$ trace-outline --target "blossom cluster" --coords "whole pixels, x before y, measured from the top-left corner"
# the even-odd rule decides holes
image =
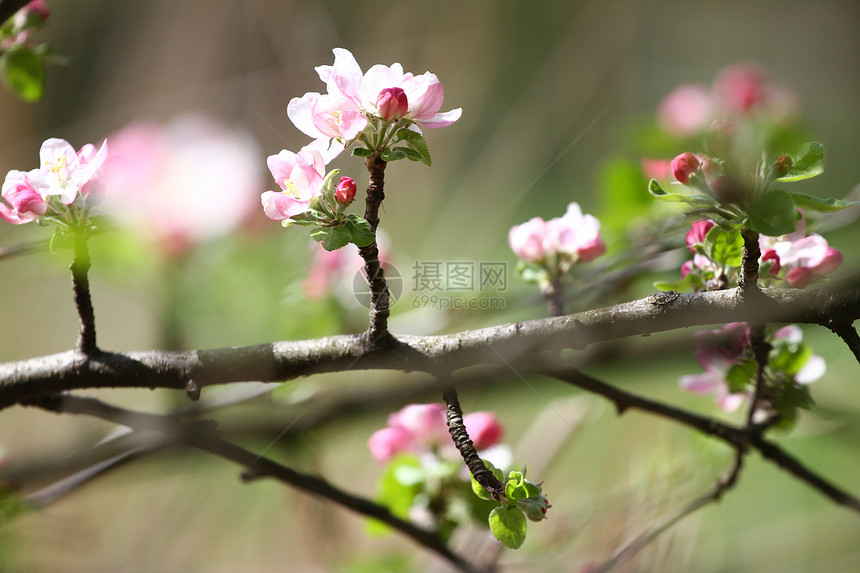
[[[287,225],[296,223],[329,229],[343,225],[343,209],[355,199],[355,182],[349,178],[341,179],[336,188],[325,166],[347,148],[355,144],[354,155],[366,156],[376,154],[384,161],[406,158],[430,164],[429,153],[421,132],[421,128],[440,128],[450,125],[460,117],[461,109],[440,112],[444,99],[444,90],[437,77],[429,72],[417,76],[403,70],[402,64],[376,65],[364,73],[349,50],[336,48],[334,65],[317,66],[316,71],[326,86],[326,93],[309,92],[290,101],[287,108],[288,116],[298,129],[314,140],[296,153],[285,150],[268,158],[267,164],[280,190],[264,192],[261,199],[266,216]],[[329,251],[351,241],[364,247],[365,235],[347,226],[347,232],[337,239],[329,231],[315,236]]]
[[[445,406],[438,403],[410,404],[389,416],[387,426],[373,433],[369,439],[368,446],[374,458],[381,462],[387,462],[398,454],[406,452],[422,455],[427,454],[455,459],[459,455],[450,436],[447,423]],[[504,430],[494,415],[488,412],[474,412],[464,416],[463,423],[478,452],[499,444]]]
[[[590,261],[605,253],[606,246],[600,235],[600,223],[594,216],[582,213],[581,207],[575,202],[571,202],[563,216],[546,221],[539,217],[535,217],[524,223],[511,228],[508,235],[509,244],[514,253],[533,269],[540,269],[534,280],[542,285],[558,278],[565,273],[576,263]],[[522,271],[524,278],[529,279]]]
[[[33,32],[43,25],[51,14],[50,9],[44,0],[32,0],[15,13],[8,23],[4,24],[0,41],[0,51],[11,51],[21,48],[34,48],[32,37]]]
[[[799,99],[791,90],[769,79],[760,67],[752,63],[738,63],[723,69],[717,76],[711,86],[696,84],[685,84],[673,89],[658,106],[658,121],[666,132],[678,137],[688,137],[701,131],[719,118],[761,116],[774,123],[789,123],[799,115]]]
[[[783,285],[795,288],[804,288],[812,282],[827,277],[839,267],[843,259],[842,253],[834,247],[830,246],[825,238],[815,233],[807,235],[805,214],[797,222],[795,230],[791,233],[775,237],[759,235],[761,256],[759,260],[761,281],[766,287]],[[725,288],[731,280],[736,279],[740,264],[741,247],[739,234],[720,229],[712,220],[697,220],[692,225],[686,236],[687,249],[695,255],[681,266],[681,277],[696,290]],[[722,257],[717,253],[724,253],[731,248],[735,254],[730,257]],[[735,238],[723,240],[726,236]]]
[[[87,143],[77,153],[67,141],[53,137],[43,143],[40,150],[40,167],[26,172],[13,169],[8,172],[2,186],[0,206],[0,218],[14,224],[21,224],[44,219],[50,220],[71,228],[84,225],[88,215],[88,207],[101,199],[103,188],[101,170],[107,158],[108,149],[106,140],[99,148]]]
[[[695,334],[696,342],[695,356],[704,372],[699,374],[681,376],[678,383],[683,389],[698,394],[713,395],[718,406],[728,412],[733,412],[751,397],[757,369],[750,345],[750,328],[745,322],[728,323],[720,329],[701,331]],[[826,366],[822,357],[813,354],[810,348],[802,342],[803,332],[797,325],[787,325],[773,332],[769,340],[771,349],[764,375],[770,401],[781,415],[791,417],[793,409],[799,405],[778,399],[787,392],[796,391],[802,387],[819,379],[825,372]]]

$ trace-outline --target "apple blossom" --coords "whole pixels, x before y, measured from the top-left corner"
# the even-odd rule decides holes
[[[197,114],[179,115],[164,124],[139,121],[126,126],[111,136],[111,156],[104,168],[104,181],[110,191],[102,207],[123,226],[145,241],[160,248],[163,254],[177,254],[196,244],[225,235],[247,220],[253,212],[262,185],[256,141],[242,129],[230,127],[208,116]],[[201,172],[206,177],[201,184]]]
[[[500,441],[503,434],[503,429],[497,418],[491,412],[472,412],[464,416],[463,421],[467,431],[474,445],[477,450],[483,450],[495,445]]]
[[[547,253],[547,249],[545,246],[545,238],[548,234],[547,229],[547,224],[541,217],[534,217],[525,223],[512,227],[509,231],[508,237],[510,246],[514,253],[519,257],[528,262],[535,263],[544,259]]]
[[[376,105],[379,117],[385,120],[396,120],[405,116],[408,111],[408,99],[404,90],[398,87],[386,88],[380,91],[377,97]]]
[[[593,215],[583,214],[579,205],[574,202],[569,204],[565,215],[546,221],[539,217],[535,217],[520,225],[516,225],[509,230],[508,238],[511,249],[521,258],[530,263],[542,263],[551,257],[559,257],[566,260],[562,272],[574,262],[592,260],[605,252],[606,246],[600,235],[600,223]]]
[[[268,158],[267,164],[275,180],[281,188],[280,192],[268,191],[262,194],[261,199],[266,216],[274,220],[282,221],[305,212],[309,209],[311,200],[318,195],[322,189],[325,174],[323,158],[318,152],[304,148],[298,154],[285,150]]]
[[[30,182],[26,172],[13,170],[8,173],[2,186],[2,198],[5,202],[0,201],[0,217],[13,224],[23,224],[34,220],[45,214],[48,206],[43,198]]]
[[[413,446],[413,434],[408,430],[400,426],[391,426],[375,431],[368,440],[368,446],[373,456],[377,461],[386,462],[399,453],[407,451]]]
[[[707,86],[695,84],[685,84],[677,87],[668,94],[658,106],[658,119],[662,127],[668,132],[679,137],[687,137],[704,128],[711,116],[712,110],[711,98]]]
[[[686,242],[688,250],[692,253],[696,252],[696,247],[703,244],[707,234],[716,224],[710,220],[699,220],[694,222],[693,223],[691,229],[686,235]]]
[[[335,190],[335,199],[342,204],[348,204],[352,202],[356,196],[357,188],[355,181],[349,177],[342,177]]]

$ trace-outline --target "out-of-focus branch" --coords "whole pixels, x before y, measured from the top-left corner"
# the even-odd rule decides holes
[[[567,348],[580,349],[597,342],[682,328],[738,321],[755,322],[778,321],[830,325],[835,321],[860,319],[860,288],[847,288],[840,291],[787,289],[767,289],[752,303],[740,296],[738,289],[687,294],[645,299],[565,316],[521,322],[439,336],[402,336],[383,349],[368,351],[362,336],[337,336],[306,341],[280,342],[251,346],[175,352],[154,351],[123,354],[100,352],[82,364],[73,351],[0,365],[0,408],[50,393],[83,388],[118,387],[186,389],[189,379],[202,389],[209,385],[249,381],[276,382],[321,372],[382,369],[437,372],[441,363],[449,372],[468,366],[497,363],[500,352],[512,366],[530,361],[536,352]]]
[[[207,430],[208,423],[185,423],[172,418],[122,409],[93,398],[55,394],[28,404],[59,413],[84,414],[131,427],[137,430],[153,430],[167,434],[177,442],[234,462],[246,468],[244,477],[248,479],[270,477],[304,492],[324,498],[354,512],[381,521],[446,560],[460,571],[471,572],[475,570],[466,560],[451,551],[436,534],[392,515],[388,509],[365,498],[348,493],[319,477],[302,473],[222,439]]]
[[[806,483],[835,502],[860,513],[860,499],[840,489],[806,467],[775,444],[765,439],[756,427],[739,428],[721,422],[620,390],[576,370],[564,370],[532,366],[529,371],[550,376],[586,390],[603,396],[614,402],[619,413],[623,413],[628,409],[637,409],[649,412],[693,428],[705,434],[719,438],[736,448],[752,447],[760,452],[762,456],[777,464],[798,479]]]
[[[848,321],[838,321],[828,327],[843,340],[854,355],[859,364],[860,362],[860,336],[857,331],[853,326],[852,322]]]
[[[677,513],[650,530],[644,533],[618,549],[614,553],[607,561],[589,570],[589,573],[606,573],[612,570],[649,544],[665,531],[673,526],[680,520],[712,502],[719,501],[724,493],[734,486],[740,474],[742,468],[744,452],[740,447],[736,453],[731,467],[725,475],[721,477],[710,491],[689,503]]]

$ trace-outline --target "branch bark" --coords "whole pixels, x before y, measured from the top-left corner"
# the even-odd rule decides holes
[[[835,321],[852,321],[860,318],[860,287],[834,292],[827,290],[765,289],[753,304],[743,299],[738,289],[677,295],[669,301],[649,298],[561,317],[533,320],[438,336],[401,336],[382,350],[369,352],[361,336],[349,335],[318,339],[206,350],[133,352],[127,354],[100,352],[83,363],[71,352],[0,364],[0,409],[38,396],[66,390],[113,387],[186,389],[188,380],[194,380],[197,387],[248,381],[277,382],[321,372],[384,369],[438,373],[442,364],[447,371],[480,364],[497,365],[499,352],[513,365],[529,361],[536,352],[568,348],[581,349],[593,343],[687,327],[720,324],[733,321],[760,322],[770,321],[821,324],[828,327]]]

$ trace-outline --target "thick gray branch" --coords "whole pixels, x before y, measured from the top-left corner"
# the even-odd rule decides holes
[[[815,323],[827,326],[860,319],[860,288],[854,287],[837,292],[820,290],[766,289],[753,303],[742,300],[737,289],[689,294],[663,293],[640,300],[566,316],[507,324],[441,336],[402,336],[386,349],[368,351],[359,336],[338,336],[320,339],[184,352],[151,351],[122,354],[102,352],[83,362],[73,351],[16,362],[0,364],[0,408],[48,394],[65,390],[108,387],[139,387],[185,389],[192,378],[199,388],[215,384],[249,381],[277,382],[321,372],[381,369],[435,372],[441,364],[449,371],[477,364],[497,364],[500,352],[513,366],[540,351],[566,348],[581,349],[590,344],[630,336],[734,321]]]

